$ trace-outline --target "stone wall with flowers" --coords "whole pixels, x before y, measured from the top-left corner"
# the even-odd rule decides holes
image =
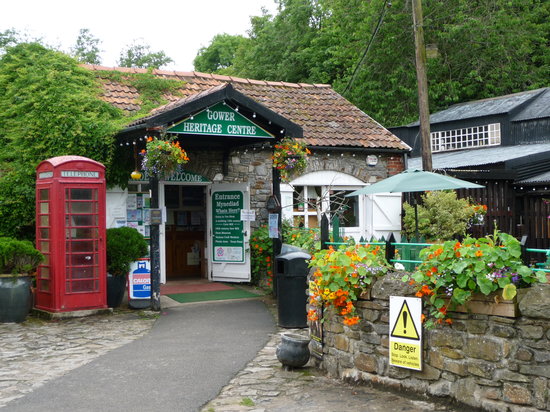
[[[344,379],[385,385],[395,389],[451,398],[464,404],[490,411],[525,411],[550,410],[550,284],[536,284],[529,288],[519,290],[517,298],[519,316],[515,318],[485,315],[454,313],[452,325],[444,324],[423,332],[423,368],[421,372],[389,366],[389,296],[414,296],[415,290],[411,285],[402,282],[403,273],[393,272],[377,280],[372,287],[370,300],[359,300],[356,304],[356,313],[361,320],[355,325],[345,327],[341,316],[329,315],[323,326],[323,358],[315,361],[332,376]]]

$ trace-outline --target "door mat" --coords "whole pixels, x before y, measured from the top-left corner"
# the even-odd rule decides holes
[[[218,291],[223,290],[232,290],[234,287],[221,283],[214,282],[202,283],[186,283],[188,282],[180,284],[165,284],[160,286],[161,295],[166,295],[187,293],[202,292]]]
[[[233,288],[229,290],[225,290],[204,292],[189,293],[169,294],[167,296],[172,299],[180,303],[186,303],[207,301],[236,299],[260,297],[261,295],[256,294],[242,289]]]

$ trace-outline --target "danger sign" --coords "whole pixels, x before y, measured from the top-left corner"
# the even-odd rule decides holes
[[[421,326],[422,304],[421,299],[395,296],[390,296],[390,340],[389,361],[390,365],[409,369],[422,370],[422,330]]]

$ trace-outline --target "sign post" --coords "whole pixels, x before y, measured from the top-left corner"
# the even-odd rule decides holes
[[[389,361],[390,365],[398,367],[416,370],[422,370],[422,328],[421,324],[422,306],[422,300],[418,298],[395,296],[390,296],[389,342],[390,346],[389,355]]]

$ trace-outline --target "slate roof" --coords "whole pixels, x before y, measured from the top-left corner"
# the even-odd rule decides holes
[[[461,120],[501,114],[506,114],[516,110],[521,110],[512,120],[519,120],[550,116],[550,88],[542,88],[508,95],[462,103],[454,105],[445,110],[435,113],[430,116],[430,124],[434,124]],[[417,121],[408,125],[409,127],[418,126],[419,122]],[[522,106],[529,101],[529,105],[522,110]]]
[[[432,167],[435,169],[449,169],[473,166],[479,166],[493,164],[507,161],[550,151],[550,143],[543,143],[539,144],[534,144],[515,146],[499,146],[486,148],[436,153],[432,155]],[[417,169],[421,168],[422,161],[421,157],[409,158],[408,165],[408,169]]]
[[[308,145],[320,147],[350,147],[409,151],[410,147],[393,134],[336,92],[328,85],[263,81],[195,72],[181,72],[161,70],[154,70],[153,74],[160,77],[183,81],[184,85],[180,90],[181,96],[168,95],[164,97],[171,103],[153,110],[152,114],[162,112],[190,100],[198,98],[200,94],[209,93],[215,88],[230,83],[236,90],[263,105],[272,111],[302,127],[304,139]],[[103,79],[104,100],[123,110],[134,112],[139,110],[139,95],[136,89],[101,75],[101,71],[114,70],[124,73],[146,73],[147,69],[127,68],[112,68],[100,66],[85,65],[85,67],[95,72],[98,77]],[[139,119],[135,124],[139,124]]]

